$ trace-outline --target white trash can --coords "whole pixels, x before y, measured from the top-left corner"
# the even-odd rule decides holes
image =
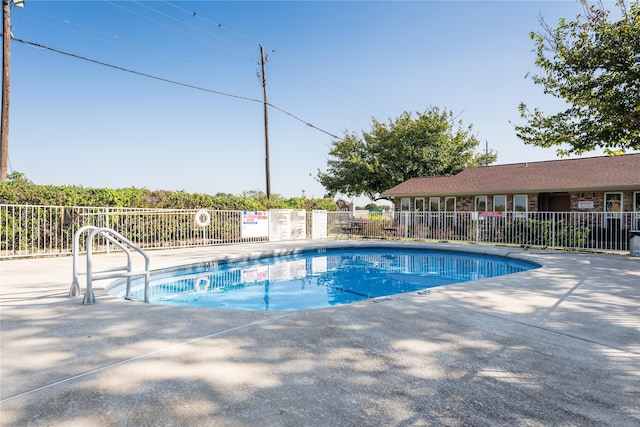
[[[640,230],[633,230],[631,231],[630,232],[629,243],[630,255],[636,257],[640,257]]]

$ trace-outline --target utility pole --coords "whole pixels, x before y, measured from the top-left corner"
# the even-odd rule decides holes
[[[11,0],[2,0],[3,36],[2,76],[2,98],[1,109],[0,140],[0,182],[5,182],[7,177],[8,165],[9,126],[10,70],[10,44],[11,40],[10,9],[10,4]],[[24,0],[12,0],[15,7],[24,7]]]
[[[265,159],[266,181],[266,195],[267,199],[270,199],[271,190],[270,187],[270,170],[269,147],[268,117],[268,111],[267,90],[266,86],[265,63],[264,47],[260,45],[262,71],[261,75],[262,79],[263,95],[264,118],[265,136]]]
[[[3,28],[3,48],[2,71],[2,95],[0,137],[1,141],[0,146],[0,182],[5,182],[7,177],[8,153],[9,110],[10,64],[10,43],[11,39],[10,22],[10,0],[2,0]]]

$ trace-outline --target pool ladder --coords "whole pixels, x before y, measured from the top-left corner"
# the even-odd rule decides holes
[[[126,277],[127,281],[125,298],[130,299],[131,285],[131,278],[137,276],[144,276],[145,280],[144,297],[144,302],[149,302],[150,259],[146,252],[129,240],[111,228],[91,226],[85,226],[74,232],[73,245],[73,276],[71,288],[69,294],[70,297],[79,296],[81,293],[79,282],[79,275],[83,273],[78,273],[79,242],[82,234],[89,232],[86,242],[86,281],[86,287],[84,295],[83,304],[95,304],[95,296],[92,285],[92,281],[101,279]],[[127,265],[94,272],[92,263],[93,247],[93,241],[98,235],[117,246],[127,254]],[[144,271],[132,271],[132,253],[130,248],[134,250],[144,257],[145,263],[145,267]]]

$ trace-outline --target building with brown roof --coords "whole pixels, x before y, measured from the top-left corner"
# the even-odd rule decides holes
[[[487,166],[467,169],[454,176],[412,178],[382,193],[381,197],[392,201],[396,210],[402,212],[586,212],[612,213],[633,212],[640,218],[640,153],[617,156],[607,156]]]

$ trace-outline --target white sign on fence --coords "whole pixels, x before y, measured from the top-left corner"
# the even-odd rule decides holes
[[[242,215],[241,238],[263,237],[267,237],[269,232],[269,217],[268,212],[262,211],[243,211]]]
[[[316,239],[327,238],[327,210],[312,210],[312,229],[311,231],[312,235],[311,239]]]
[[[278,209],[273,209],[269,211],[269,241],[294,240],[299,240],[306,239],[306,210]]]

